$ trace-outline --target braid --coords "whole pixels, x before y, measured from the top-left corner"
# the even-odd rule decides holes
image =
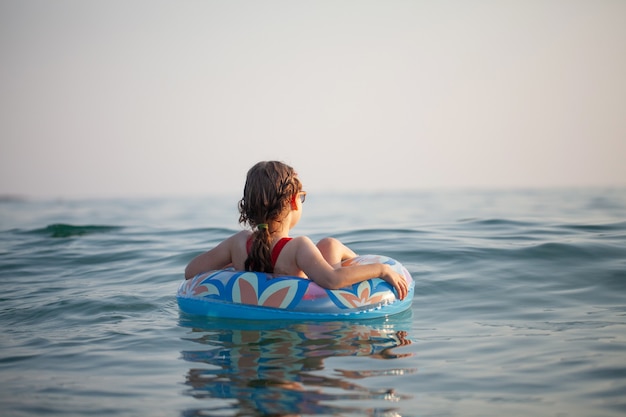
[[[273,266],[271,262],[271,252],[270,248],[271,244],[271,234],[268,228],[262,228],[254,232],[251,249],[248,257],[245,262],[245,271],[255,271],[269,273],[273,273]]]
[[[300,191],[301,185],[293,168],[283,163],[275,161],[258,162],[249,170],[247,175],[243,198],[239,201],[240,223],[248,223],[252,228],[267,224],[267,227],[258,228],[254,233],[252,239],[252,245],[244,269],[270,273],[274,272],[271,260],[271,224],[280,221],[280,217],[288,206],[293,195]]]

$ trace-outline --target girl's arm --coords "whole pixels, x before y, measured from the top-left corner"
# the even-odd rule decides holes
[[[228,265],[232,263],[232,248],[234,247],[237,237],[237,233],[223,241],[212,249],[197,256],[189,262],[185,270],[185,279],[189,279],[201,273],[213,270],[223,269]]]
[[[319,250],[309,238],[303,237],[299,239],[299,245],[296,251],[296,263],[301,270],[312,280],[322,287],[329,289],[335,289],[342,288],[363,281],[374,278],[381,278],[393,286],[397,293],[399,299],[404,299],[408,293],[408,285],[404,277],[396,272],[388,265],[378,263],[373,264],[334,268],[326,261]]]

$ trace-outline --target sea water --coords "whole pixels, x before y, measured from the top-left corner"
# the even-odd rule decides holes
[[[315,240],[331,235],[342,240],[357,252],[389,255],[403,263],[417,282],[411,310],[386,319],[356,322],[265,322],[221,320],[187,316],[178,310],[175,297],[187,261],[238,230],[235,195],[178,198],[65,200],[25,200],[6,198],[0,202],[0,415],[5,416],[284,416],[291,415],[380,416],[620,416],[626,414],[626,189],[554,189],[550,190],[485,191],[481,190],[322,194],[309,193],[302,218],[292,235],[308,234]]]

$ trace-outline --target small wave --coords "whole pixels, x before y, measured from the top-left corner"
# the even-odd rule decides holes
[[[81,236],[89,234],[104,233],[118,230],[122,228],[118,226],[94,225],[73,225],[60,223],[58,224],[53,224],[49,225],[44,228],[37,229],[27,232],[34,234],[41,234],[56,238],[64,238],[76,236]]]
[[[465,218],[458,221],[460,223],[474,224],[481,226],[492,226],[496,227],[505,226],[511,226],[526,227],[535,226],[536,224],[531,222],[516,220],[497,218],[482,219],[478,218]]]
[[[568,224],[561,226],[563,229],[567,229],[572,230],[578,232],[617,232],[626,230],[626,221],[621,222],[598,224]]]
[[[8,194],[0,194],[0,204],[5,203],[18,203],[25,202],[27,201],[26,197],[20,195]]]

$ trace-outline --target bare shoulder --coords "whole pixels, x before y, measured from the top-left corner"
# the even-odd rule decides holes
[[[252,231],[248,230],[243,230],[241,231],[236,233],[229,238],[232,239],[236,241],[241,241],[241,240],[245,241],[252,235]]]
[[[308,236],[297,236],[299,237],[294,237],[292,240],[297,248],[298,249],[303,249],[305,250],[315,248],[315,244],[314,243]]]
[[[188,265],[185,271],[185,277],[190,278],[202,272],[219,269],[222,269],[232,263],[238,268],[242,268],[243,262],[245,261],[246,245],[246,241],[251,232],[247,231],[241,231],[227,238],[213,248],[195,257]]]
[[[294,249],[295,249],[296,261],[299,265],[313,261],[318,261],[323,259],[322,255],[318,248],[315,244],[308,236],[304,236],[292,238],[295,242]]]
[[[245,248],[248,240],[252,234],[252,232],[248,230],[243,230],[238,232],[231,236],[227,239],[229,247],[234,248]]]

